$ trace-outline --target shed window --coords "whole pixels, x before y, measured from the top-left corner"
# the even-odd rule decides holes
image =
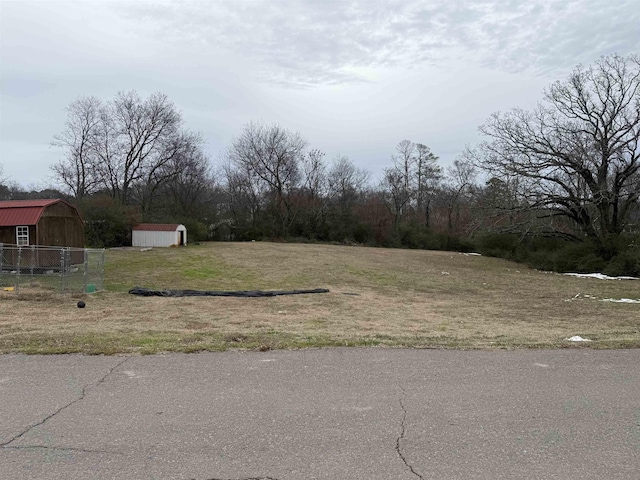
[[[16,229],[16,242],[18,246],[30,245],[29,244],[29,227],[27,226],[17,226]]]

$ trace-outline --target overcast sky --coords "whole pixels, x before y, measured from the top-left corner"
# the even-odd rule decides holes
[[[516,107],[531,108],[542,98],[543,89],[555,80],[562,79],[579,63],[588,65],[602,55],[640,53],[640,10],[638,0],[386,0],[332,0],[110,1],[0,0],[0,162],[5,176],[23,186],[43,187],[51,183],[49,167],[62,153],[50,145],[54,135],[63,131],[67,106],[78,97],[92,95],[108,101],[119,91],[136,90],[142,97],[158,91],[166,94],[182,114],[187,128],[202,133],[208,154],[214,162],[246,123],[255,120],[277,124],[300,133],[330,160],[341,154],[377,174],[390,163],[396,145],[404,139],[427,144],[446,166],[468,145],[480,140],[476,129],[492,112]]]

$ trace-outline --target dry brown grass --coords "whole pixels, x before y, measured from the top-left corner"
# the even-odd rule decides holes
[[[569,347],[566,338],[577,334],[595,341],[587,345],[597,348],[640,347],[640,304],[622,304],[599,301],[604,298],[640,298],[640,281],[606,281],[539,272],[504,260],[455,253],[321,245],[257,243],[211,243],[179,249],[156,249],[149,251],[108,251],[107,256],[107,291],[85,297],[87,309],[76,308],[77,298],[40,292],[19,294],[0,292],[0,352],[80,352],[93,353],[184,351],[238,347],[262,349],[334,345],[375,345],[470,348]],[[331,293],[263,298],[187,297],[180,298],[136,297],[125,292],[134,285],[162,289],[204,289],[209,290],[329,288]]]

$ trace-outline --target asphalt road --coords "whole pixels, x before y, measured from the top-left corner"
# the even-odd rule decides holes
[[[420,479],[640,479],[640,350],[606,351],[583,350],[493,352],[383,349],[377,348],[258,352],[238,352],[118,357],[0,355],[0,479],[234,479],[382,479],[414,480]]]

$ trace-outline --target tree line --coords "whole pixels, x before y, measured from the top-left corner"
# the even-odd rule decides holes
[[[139,221],[184,223],[189,228],[190,238],[224,240],[290,239],[436,249],[477,250],[528,262],[536,267],[560,270],[604,270],[640,274],[639,208],[640,182],[640,62],[638,57],[610,55],[587,67],[578,66],[566,79],[549,85],[539,105],[531,111],[517,109],[492,115],[480,128],[485,140],[477,146],[469,147],[446,169],[427,145],[409,140],[399,141],[379,179],[341,155],[328,161],[321,150],[309,144],[302,135],[280,125],[257,122],[247,123],[214,165],[205,155],[201,136],[186,129],[180,113],[164,94],[157,93],[143,99],[135,92],[122,92],[106,103],[94,97],[79,98],[68,107],[65,129],[53,140],[63,156],[51,169],[62,192],[79,205],[86,219],[88,244],[109,246],[127,243],[131,225]],[[28,195],[0,180],[0,198]]]

